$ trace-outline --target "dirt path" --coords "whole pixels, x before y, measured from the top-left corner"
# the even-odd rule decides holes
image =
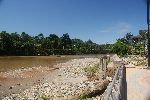
[[[150,98],[147,97],[150,97],[150,70],[143,69],[131,68],[127,68],[126,71],[127,88],[127,100],[150,100]]]

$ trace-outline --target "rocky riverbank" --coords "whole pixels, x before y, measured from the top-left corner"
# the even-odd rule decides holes
[[[126,67],[132,67],[143,68],[147,68],[147,58],[143,56],[137,55],[128,55],[130,56],[124,57],[122,59],[126,65]]]
[[[108,85],[108,81],[106,80],[101,79],[97,76],[100,74],[99,71],[99,59],[97,58],[85,58],[81,59],[74,59],[69,61],[65,63],[62,63],[55,65],[55,68],[60,68],[56,70],[55,70],[54,74],[50,76],[49,74],[46,75],[44,80],[43,81],[39,81],[36,85],[30,87],[30,88],[23,91],[17,94],[11,94],[10,96],[6,96],[3,100],[11,100],[30,99],[40,99],[44,98],[56,100],[61,99],[61,100],[68,99],[78,99],[83,96],[87,94],[91,93],[98,90],[102,90],[104,88]]]

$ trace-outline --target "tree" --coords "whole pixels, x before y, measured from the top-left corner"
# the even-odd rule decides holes
[[[49,55],[53,54],[52,49],[52,47],[50,39],[47,37],[43,40],[42,47],[45,55]]]
[[[21,34],[21,41],[23,42],[27,42],[31,40],[31,35],[30,37],[27,33],[23,32]]]
[[[77,40],[76,38],[71,40],[72,42],[72,50],[73,54],[82,54],[82,49],[84,42],[82,40],[78,39]]]
[[[12,46],[13,46],[11,37],[9,33],[6,33],[6,31],[2,31],[0,34],[0,52],[1,50],[0,54],[3,55],[11,55],[12,51],[11,52]]]
[[[63,36],[61,38],[61,43],[63,47],[63,49],[71,49],[71,40],[68,33],[67,33],[63,34]]]
[[[148,38],[148,34],[147,30],[139,30],[139,34],[140,34],[143,45],[144,49],[144,53],[145,55],[146,51],[145,49],[147,48],[145,48],[147,44],[146,43]]]
[[[126,44],[120,40],[119,40],[113,45],[112,50],[113,52],[121,56],[127,55],[128,53],[129,48],[127,44]]]
[[[46,43],[44,43],[45,41],[45,39],[43,34],[41,33],[39,34],[38,35],[34,37],[34,45],[35,53],[34,51],[35,55],[45,55],[46,54],[45,51],[45,47],[42,45]]]
[[[50,42],[51,46],[50,44],[51,48],[49,49],[51,49],[51,53],[54,54],[58,53],[59,51],[58,52],[60,41],[59,37],[55,34],[50,34],[48,38]]]
[[[51,34],[47,37],[43,37],[45,36],[41,33],[36,36],[32,37],[28,34],[24,32],[20,33],[22,34],[17,34],[17,32],[11,33],[12,34],[5,32],[7,31],[3,31],[1,32],[0,33],[0,55],[13,55],[26,56],[39,55],[43,55],[60,54],[93,54],[102,53],[106,53],[108,48],[110,48],[111,47],[107,44],[108,45],[100,45],[93,42],[89,39],[90,40],[86,41],[85,42],[79,39],[70,39],[69,34],[67,33],[63,34],[62,37],[59,37],[55,34]]]
[[[61,50],[62,52],[60,53],[65,54],[71,54],[72,49],[71,51],[72,48],[71,47],[72,42],[70,38],[68,33],[67,33],[63,34],[63,35],[60,39],[60,44]]]
[[[15,33],[11,33],[11,38],[13,43],[12,54],[13,55],[20,55],[21,53],[21,44],[22,46],[21,42],[21,38],[19,34],[18,35],[16,31]]]
[[[131,39],[133,35],[130,31],[129,34],[128,32],[125,36],[125,38],[128,44],[130,44]]]
[[[25,55],[26,56],[30,55],[34,55],[34,44],[33,40],[31,36],[24,32],[22,32],[21,37],[21,55]]]
[[[92,54],[92,51],[93,47],[92,49],[93,43],[89,38],[89,40],[85,42],[86,49],[85,53],[86,51],[86,54]]]

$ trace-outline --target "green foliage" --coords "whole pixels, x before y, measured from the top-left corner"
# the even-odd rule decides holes
[[[96,76],[97,73],[99,68],[99,65],[95,65],[94,67],[88,67],[84,68],[85,73],[86,71],[87,76],[91,77]]]
[[[71,39],[68,33],[63,34],[61,37],[59,37],[55,34],[51,34],[47,37],[43,37],[45,36],[41,33],[36,36],[33,36],[33,37],[28,34],[24,32],[20,33],[22,34],[12,33],[10,34],[5,31],[1,31],[3,32],[0,32],[0,55],[4,55],[9,56],[7,55],[22,56],[32,56],[41,55],[39,56],[46,55],[61,55],[66,54],[64,55],[75,54],[95,54],[108,53],[110,50],[110,44],[102,45],[97,44],[92,42],[91,40],[85,41],[85,42],[79,39]]]
[[[70,38],[68,33],[67,33],[63,34],[63,36],[61,38],[61,44],[63,48],[61,49],[71,49],[71,42],[72,42]]]
[[[125,38],[122,38],[118,39],[116,43],[113,45],[112,50],[113,52],[118,54],[119,55],[123,56],[124,55],[129,54],[140,55],[138,54],[143,55],[145,55],[147,50],[145,49],[147,48],[145,48],[147,44],[146,45],[147,41],[147,31],[145,30],[140,30],[138,35],[136,36],[132,36],[134,35],[130,33],[132,32],[126,34],[124,37]]]
[[[82,96],[78,99],[81,100],[88,100],[88,99],[87,95],[86,97]]]
[[[128,53],[129,48],[127,44],[126,44],[120,40],[119,40],[113,45],[112,50],[113,52],[121,56],[127,55]]]
[[[128,32],[125,36],[125,39],[128,45],[129,43],[130,45],[130,41],[133,35],[130,31],[129,34]]]
[[[42,100],[46,100],[48,99],[44,96],[42,96],[41,98]]]
[[[51,100],[50,97],[46,97],[45,95],[42,95],[41,100]]]

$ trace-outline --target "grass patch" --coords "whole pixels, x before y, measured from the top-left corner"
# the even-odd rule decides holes
[[[91,78],[96,77],[98,73],[99,69],[99,64],[96,65],[92,67],[88,67],[84,68],[84,72],[85,71],[88,78]],[[95,79],[96,78],[94,78],[94,79]]]
[[[50,98],[49,98],[44,95],[42,95],[41,100],[50,100]]]
[[[106,71],[106,76],[111,77],[114,75],[115,75],[116,69],[116,67],[108,67]]]
[[[88,100],[88,98],[83,96],[82,96],[78,99],[81,100]]]

